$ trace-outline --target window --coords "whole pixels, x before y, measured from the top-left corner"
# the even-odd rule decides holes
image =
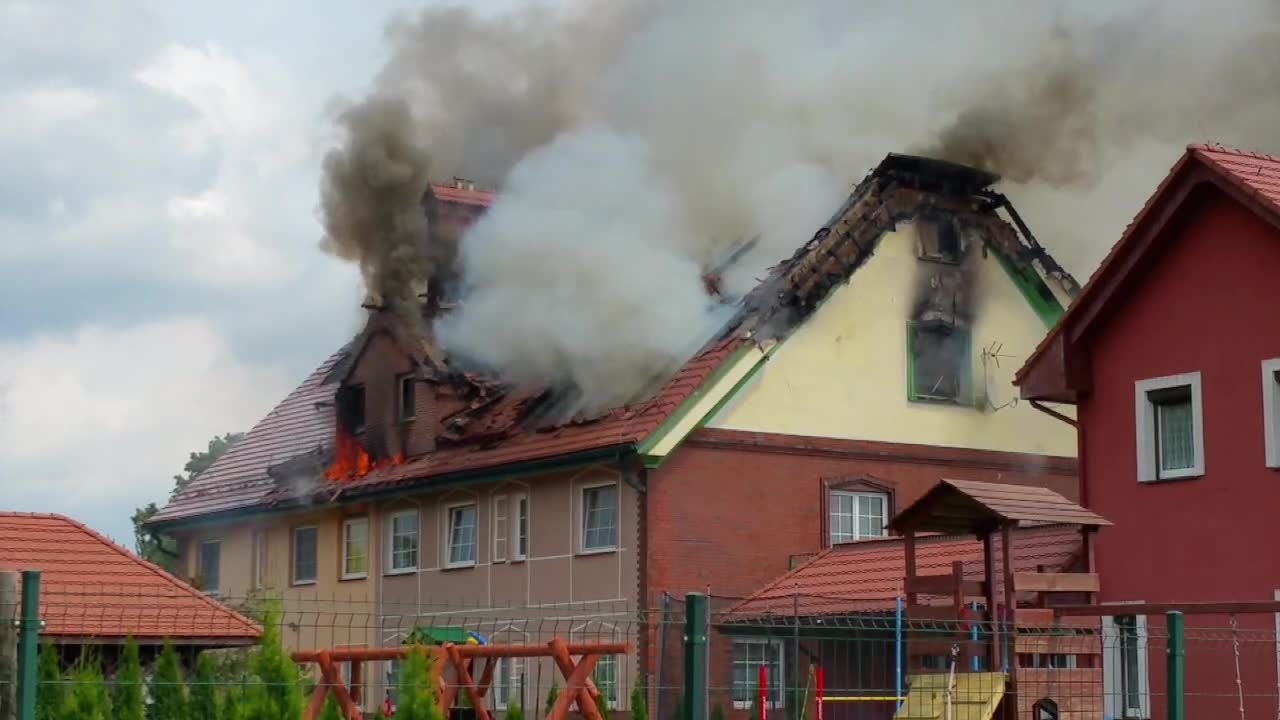
[[[448,531],[448,552],[447,565],[451,567],[472,566],[476,561],[476,532],[477,508],[475,503],[453,506],[448,509],[449,516]]]
[[[392,701],[393,705],[397,704],[397,693],[399,684],[401,668],[401,660],[394,659],[386,662],[386,676],[385,693]]]
[[[884,494],[855,492],[833,491],[830,497],[829,524],[831,545],[840,544],[873,537],[883,537],[885,533],[887,498]]]
[[[765,666],[767,670],[767,697],[771,708],[779,708],[783,706],[783,696],[782,691],[783,679],[782,648],[780,642],[772,639],[734,639],[732,646],[732,695],[735,708],[742,709],[749,708],[758,695],[760,666]]]
[[[266,587],[267,569],[267,536],[266,531],[254,531],[252,540],[253,562],[253,585],[255,589],[262,589]]]
[[[1104,617],[1104,690],[1106,711],[1114,718],[1149,718],[1149,689],[1146,622],[1145,616],[1124,616]]]
[[[398,416],[400,420],[405,421],[413,420],[416,415],[416,378],[411,374],[401,376],[397,379],[398,389]]]
[[[416,570],[418,563],[419,533],[418,513],[415,509],[394,512],[390,516],[388,524],[390,537],[389,572],[396,573]]]
[[[523,673],[523,664],[520,658],[499,658],[497,662],[493,682],[494,701],[496,709],[507,709],[512,703],[522,706]]]
[[[300,527],[293,530],[293,547],[292,580],[295,585],[316,583],[317,574],[318,527]]]
[[[338,391],[336,401],[338,414],[342,425],[354,433],[363,432],[366,424],[365,411],[365,389],[363,385],[350,385],[341,387]]]
[[[220,552],[221,544],[219,540],[208,540],[202,542],[199,547],[198,566],[198,574],[200,589],[206,593],[214,595],[219,593],[220,573]]]
[[[908,326],[909,348],[908,356],[909,364],[909,400],[961,404],[967,402],[970,390],[970,335],[967,329],[939,321],[911,322]]]
[[[507,546],[509,529],[508,500],[505,495],[494,496],[492,509],[493,513],[493,561],[498,562],[505,561],[507,553]]]
[[[513,560],[524,560],[528,557],[529,543],[529,500],[526,495],[517,496],[516,505],[516,523],[515,546],[513,554]]]
[[[606,700],[609,708],[616,708],[618,701],[618,659],[616,655],[601,655],[593,674],[593,682]]]
[[[582,550],[586,552],[611,550],[616,548],[617,539],[617,486],[614,484],[584,487],[582,493]]]
[[[1138,463],[1139,481],[1152,481],[1200,476],[1204,474],[1204,454],[1200,372],[1145,380],[1135,383]]]
[[[369,527],[367,518],[352,518],[343,521],[343,566],[342,575],[343,579],[357,579],[367,577],[368,569],[369,545],[368,531]]]
[[[921,219],[916,222],[916,229],[918,240],[918,256],[922,259],[950,263],[958,263],[963,259],[964,247],[963,239],[954,222],[949,219]]]
[[[1263,361],[1262,366],[1266,460],[1267,467],[1280,469],[1280,358]]]

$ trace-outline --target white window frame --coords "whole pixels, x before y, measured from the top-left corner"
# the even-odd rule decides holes
[[[252,536],[253,568],[253,589],[265,589],[267,582],[268,542],[267,530],[255,530]]]
[[[207,595],[215,597],[219,595],[221,580],[221,539],[214,538],[202,540],[197,548],[197,575],[201,581],[201,591]],[[205,570],[204,552],[206,546],[217,546],[218,575],[211,587]]]
[[[579,492],[579,536],[578,541],[579,553],[584,555],[616,552],[619,546],[621,510],[621,492],[616,481],[604,481],[581,485]],[[609,546],[587,547],[587,496],[590,491],[608,487],[614,489],[615,504],[614,511],[613,542]]]
[[[308,586],[317,584],[320,567],[319,558],[319,548],[320,542],[319,527],[314,525],[307,525],[291,528],[291,542],[290,573],[291,584],[295,586]],[[299,579],[298,574],[298,551],[299,547],[298,538],[299,533],[308,530],[315,531],[315,576],[308,579]]]
[[[1204,476],[1205,470],[1203,412],[1201,382],[1201,373],[1197,371],[1188,373],[1135,381],[1135,405],[1138,482],[1153,482]],[[1192,410],[1194,464],[1189,468],[1173,470],[1161,470],[1156,455],[1156,432],[1155,405],[1150,398],[1151,392],[1189,386],[1191,396]]]
[[[443,545],[444,549],[443,565],[447,568],[467,568],[476,566],[479,555],[479,518],[479,506],[476,500],[448,504],[445,508],[445,521],[444,526],[445,536]],[[474,548],[471,561],[452,562],[453,532],[454,511],[468,507],[472,508],[475,525],[473,529],[473,544]]]
[[[1264,429],[1265,433],[1266,467],[1280,470],[1280,357],[1262,361],[1263,403]]]
[[[421,518],[417,508],[394,511],[387,515],[386,531],[387,543],[387,565],[384,572],[388,575],[410,574],[418,571],[421,554]],[[413,517],[415,522],[414,536],[414,560],[412,564],[401,567],[396,567],[395,532],[396,519],[402,517]]]
[[[416,419],[416,387],[414,393],[415,407],[405,407],[404,398],[404,386],[406,382],[412,383],[416,383],[416,376],[412,373],[402,374],[396,377],[396,397],[397,419],[402,422],[407,422]]]
[[[1116,615],[1102,617],[1103,645],[1103,674],[1104,708],[1109,717],[1113,717],[1117,720],[1140,720],[1150,718],[1150,699],[1149,636],[1146,615],[1134,615],[1136,634],[1139,708],[1124,707],[1127,703],[1122,682],[1124,657],[1120,642],[1120,632],[1114,618],[1127,615],[1122,611],[1125,604],[1136,604],[1138,600],[1131,603],[1115,603]]]
[[[503,657],[505,658],[498,658],[493,681],[493,692],[494,708],[500,710],[507,710],[511,705],[510,701],[513,697],[520,701],[521,710],[525,710],[522,698],[518,697],[521,689],[519,680],[524,668],[522,658]]]
[[[492,562],[505,562],[507,558],[510,532],[510,506],[508,496],[504,494],[493,496],[491,505],[492,525]]]
[[[733,698],[734,690],[732,678],[734,663],[734,647],[740,644],[749,645],[762,645],[773,646],[777,652],[778,662],[778,677],[776,683],[778,690],[778,701],[769,703],[768,710],[784,709],[786,705],[786,689],[785,679],[786,657],[782,640],[774,638],[731,637],[730,656],[731,677],[730,682],[730,696],[734,709],[751,709],[757,696],[753,695],[744,701]],[[755,694],[759,692],[759,688],[755,685],[758,672],[750,680],[749,684]],[[770,686],[775,685],[775,679],[771,673],[767,681]]]
[[[526,560],[529,554],[530,502],[529,496],[524,493],[513,496],[515,509],[514,518],[514,531],[512,539],[514,543],[511,554],[512,562],[521,562]]]
[[[369,518],[366,516],[345,518],[342,525],[342,568],[341,579],[346,580],[367,579],[371,552],[369,526]],[[365,570],[353,572],[348,570],[348,562],[351,558],[349,553],[351,529],[363,524],[365,553]]]
[[[602,666],[611,668],[612,677],[606,682],[605,694],[606,706],[611,710],[620,710],[619,687],[621,681],[620,666],[617,655],[601,655],[593,673],[593,682],[604,674],[600,672]]]
[[[866,539],[887,537],[887,532],[885,526],[889,519],[888,514],[889,497],[887,493],[868,491],[846,490],[831,490],[828,499],[828,541],[830,545],[846,544]],[[849,497],[854,499],[853,525],[853,537],[837,541],[835,535],[835,528],[832,518],[836,499],[842,497]],[[877,498],[881,501],[882,515],[882,523],[877,534],[862,536],[859,529],[860,505],[863,499]]]

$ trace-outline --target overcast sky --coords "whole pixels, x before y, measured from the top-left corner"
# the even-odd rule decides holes
[[[246,429],[359,327],[361,293],[355,269],[318,251],[317,165],[332,133],[327,110],[335,95],[359,95],[384,58],[381,30],[392,12],[422,4],[401,0],[284,0],[211,3],[131,0],[0,0],[0,370],[0,509],[66,513],[132,547],[130,515],[139,504],[164,500],[190,451],[201,449],[212,435]],[[519,0],[472,0],[471,5],[506,7]]]

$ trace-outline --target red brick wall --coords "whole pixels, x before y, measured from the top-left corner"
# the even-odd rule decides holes
[[[678,596],[710,587],[713,595],[743,597],[788,570],[789,557],[823,550],[823,482],[863,478],[894,488],[894,509],[904,508],[944,477],[948,478],[1047,486],[1074,500],[1078,494],[1074,459],[982,451],[797,437],[722,430],[701,430],[648,478],[646,582],[651,598],[664,590]]]

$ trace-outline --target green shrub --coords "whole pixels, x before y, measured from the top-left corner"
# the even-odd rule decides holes
[[[298,668],[281,646],[279,624],[279,611],[273,606],[269,606],[264,613],[263,634],[256,653],[251,662],[251,669],[255,679],[244,700],[243,713],[244,720],[296,720],[302,716],[304,704]]]
[[[725,714],[723,706],[718,702],[713,705],[710,717],[710,720],[725,720]],[[752,718],[751,720],[756,720],[756,718]]]
[[[505,715],[505,720],[523,720],[523,712],[518,702],[513,700],[508,704]]]
[[[602,718],[609,720],[611,717],[611,711],[609,699],[610,688],[608,683],[602,681],[598,676],[593,678],[598,694],[595,699],[596,708]]]
[[[396,709],[395,720],[444,720],[444,715],[437,702],[436,688],[431,685],[430,661],[426,649],[421,646],[413,645],[409,649],[402,664],[397,692],[398,705]]]
[[[150,720],[188,720],[188,707],[180,660],[172,644],[166,642],[157,662],[151,682],[150,691],[152,702]]]
[[[322,708],[319,720],[344,720],[337,702],[333,694],[331,692]]]
[[[219,720],[219,711],[217,693],[218,678],[216,674],[214,660],[208,653],[202,653],[198,659],[194,681],[190,690],[190,720]]]
[[[142,671],[139,647],[136,641],[130,636],[124,645],[120,664],[114,677],[114,709],[119,720],[145,720],[145,708]]]
[[[38,685],[36,715],[37,720],[58,720],[65,693],[65,687],[60,667],[60,658],[58,649],[51,644],[44,644],[40,651],[38,665]]]
[[[544,716],[549,716],[558,698],[559,690],[557,683],[553,680],[548,692],[545,703],[544,712]]]
[[[59,714],[59,720],[114,720],[110,696],[103,675],[99,659],[91,653],[85,653],[71,671]]]
[[[630,701],[631,706],[630,711],[631,720],[649,720],[645,686],[641,684],[632,690]],[[713,715],[712,720],[716,720]]]
[[[219,711],[218,720],[243,720],[246,716],[244,710],[247,694],[242,686],[229,686],[223,691],[219,702]]]

